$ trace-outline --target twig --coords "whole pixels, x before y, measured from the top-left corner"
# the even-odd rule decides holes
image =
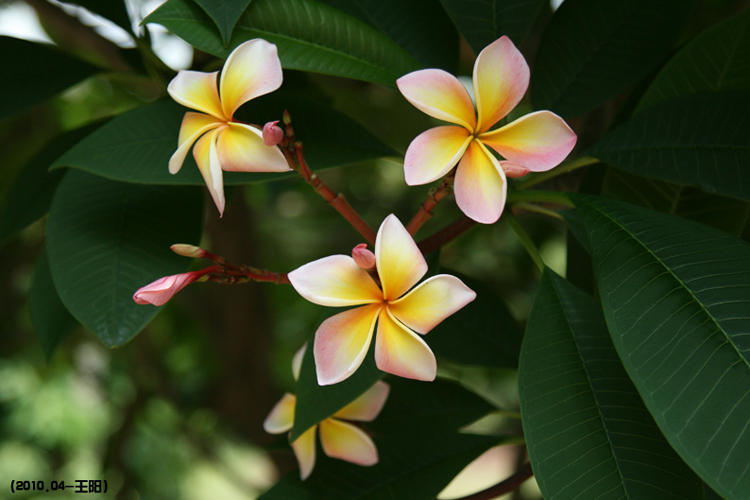
[[[458,219],[434,234],[424,239],[418,243],[419,250],[425,255],[437,249],[456,238],[476,225],[477,222],[464,216]]]
[[[418,211],[408,224],[406,228],[410,235],[414,236],[424,223],[433,216],[433,210],[443,198],[451,193],[455,174],[455,170],[443,178],[441,185],[437,188],[430,190],[426,201],[421,204]]]

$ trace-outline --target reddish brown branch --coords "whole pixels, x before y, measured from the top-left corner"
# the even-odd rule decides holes
[[[478,222],[463,216],[434,234],[424,239],[418,243],[419,250],[425,255],[437,249],[456,238],[476,225]]]
[[[519,488],[521,484],[533,475],[533,472],[530,463],[526,463],[520,467],[518,471],[511,476],[499,483],[484,490],[456,500],[489,500],[511,492]]]
[[[450,173],[443,180],[441,184],[438,188],[431,190],[428,194],[427,200],[421,204],[417,213],[408,224],[406,228],[410,235],[414,236],[424,223],[433,216],[433,210],[443,198],[452,192],[452,186],[454,178],[454,173]]]

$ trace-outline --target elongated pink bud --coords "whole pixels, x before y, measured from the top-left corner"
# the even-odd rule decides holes
[[[367,244],[363,243],[356,246],[352,251],[352,256],[356,264],[363,269],[368,270],[375,268],[376,262],[375,254],[366,248]]]
[[[269,122],[264,125],[262,134],[265,145],[270,146],[275,146],[279,144],[282,140],[284,136],[283,130],[276,125],[280,122],[278,121]]]
[[[514,163],[507,161],[501,161],[500,164],[503,169],[507,178],[517,178],[522,177],[526,175],[530,172],[530,169],[522,165]]]
[[[172,251],[182,256],[189,257],[198,258],[202,258],[206,257],[207,252],[203,249],[192,245],[186,244],[175,244],[170,247]]]
[[[149,304],[160,306],[164,304],[176,293],[189,284],[199,279],[207,273],[202,270],[163,277],[137,290],[133,296],[133,300],[137,303],[142,305]]]

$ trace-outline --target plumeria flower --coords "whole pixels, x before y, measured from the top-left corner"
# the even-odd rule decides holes
[[[288,274],[290,282],[303,297],[316,304],[333,307],[360,306],[335,315],[325,320],[317,330],[314,342],[314,353],[318,383],[322,385],[334,384],[351,376],[361,364],[368,351],[376,325],[375,361],[380,370],[407,378],[429,381],[434,380],[436,373],[435,355],[417,333],[425,334],[446,318],[473,300],[477,295],[457,278],[449,275],[437,275],[411,289],[427,272],[428,267],[415,242],[395,215],[389,215],[382,224],[377,234],[375,248],[375,265],[380,284],[350,256],[334,255],[307,264]]]
[[[482,50],[475,62],[473,73],[473,88],[476,101],[476,112],[469,93],[456,77],[440,69],[429,69],[412,72],[397,80],[398,89],[413,105],[430,116],[452,123],[458,126],[440,126],[425,131],[413,140],[406,152],[404,166],[406,184],[419,185],[432,182],[446,175],[457,165],[454,187],[457,206],[469,217],[481,223],[493,223],[499,219],[504,207],[507,190],[506,171],[515,177],[529,171],[537,172],[549,170],[560,163],[572,150],[578,137],[560,117],[549,111],[533,112],[495,130],[489,129],[509,113],[520,101],[528,88],[529,68],[522,55],[509,38],[503,36]],[[506,159],[499,162],[487,148],[489,146]]]
[[[235,120],[232,116],[240,106],[250,100],[278,89],[283,79],[281,66],[275,45],[261,39],[254,39],[239,45],[229,56],[222,70],[217,87],[217,72],[180,71],[168,86],[168,92],[175,101],[200,113],[186,112],[179,133],[178,148],[169,161],[169,170],[173,175],[179,171],[189,150],[194,144],[193,155],[219,212],[223,214],[225,204],[222,171],[267,172],[282,172],[290,169],[279,148],[265,146],[261,130]]]
[[[371,438],[362,429],[346,421],[356,421],[369,422],[375,419],[382,409],[388,396],[390,388],[387,383],[379,381],[352,402],[328,418],[307,430],[291,444],[299,464],[301,480],[305,480],[313,470],[316,458],[316,434],[319,429],[322,448],[326,455],[363,466],[375,465],[379,459],[377,449]],[[280,434],[293,429],[296,398],[292,393],[285,393],[281,400],[276,404],[264,422],[264,429],[271,434]],[[303,348],[296,354],[294,363],[295,379],[299,376]]]

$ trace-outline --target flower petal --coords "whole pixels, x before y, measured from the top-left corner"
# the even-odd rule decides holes
[[[174,175],[180,170],[187,154],[190,148],[200,136],[213,128],[216,128],[224,124],[213,116],[202,113],[189,112],[184,115],[179,133],[178,142],[178,148],[169,160],[169,172]]]
[[[292,369],[293,375],[295,380],[298,380],[300,375],[303,359],[306,352],[307,347],[308,343],[306,341],[301,348],[297,351],[293,357],[292,364]]]
[[[435,181],[448,173],[458,162],[468,146],[472,138],[469,132],[464,128],[452,126],[442,126],[429,129],[422,133],[413,140],[407,149],[404,161],[404,171],[406,183],[410,185],[420,185]]]
[[[388,308],[394,317],[411,329],[424,335],[446,318],[462,308],[476,298],[476,293],[470,289],[458,278],[448,275],[437,275],[420,284],[402,298],[388,304]]]
[[[396,216],[391,213],[382,223],[377,234],[375,247],[376,263],[381,283],[383,296],[388,300],[396,300],[407,291],[422,278],[427,271],[428,267],[424,258],[413,239]]]
[[[319,424],[320,430],[321,444],[326,455],[363,466],[370,466],[375,464],[379,461],[377,450],[371,438],[363,431],[354,425],[329,418]]]
[[[211,133],[204,134],[196,143],[193,149],[193,154],[199,169],[205,181],[211,195],[221,215],[223,215],[225,203],[223,184],[223,176],[220,161],[216,149],[216,137],[226,127],[222,126],[213,130]]]
[[[486,148],[478,141],[474,140],[460,162],[456,174],[454,185],[454,191],[457,205],[465,215],[478,222],[488,224],[496,222],[502,213],[505,203],[507,191],[507,184],[504,173],[498,162]]]
[[[440,69],[427,69],[412,72],[399,78],[396,83],[399,89],[406,99],[416,107],[430,116],[462,126],[473,132],[476,126],[476,118],[473,103],[466,88],[462,85],[456,77]]]
[[[478,131],[483,132],[487,130],[510,112],[520,101],[528,88],[530,73],[528,65],[523,56],[507,36],[503,36],[483,49],[476,60],[473,71],[473,82],[478,114]]]
[[[163,277],[145,286],[138,289],[133,295],[133,299],[137,304],[144,305],[151,304],[156,306],[160,306],[166,303],[175,294],[183,288],[197,279],[201,276],[199,272],[191,272]]]
[[[279,402],[275,405],[263,423],[263,427],[265,431],[271,434],[278,434],[283,433],[292,429],[294,421],[294,415],[296,403],[296,396],[287,392],[283,396]]]
[[[306,264],[288,274],[289,280],[300,295],[309,301],[319,305],[335,307],[358,305],[369,303],[382,302],[383,294],[368,273],[357,265],[351,257],[343,255],[333,255]]]
[[[526,166],[529,170],[537,172],[549,170],[564,160],[574,147],[577,139],[576,135],[565,122],[562,118],[549,111],[538,111],[526,115],[496,130],[482,134],[479,138],[482,142],[494,149],[509,161]]]
[[[382,304],[371,304],[346,311],[335,315],[327,319],[321,324],[316,332],[314,343],[314,354],[318,384],[322,386],[337,383],[351,376],[360,366],[369,349],[375,324]]]
[[[283,172],[291,170],[281,150],[277,147],[265,146],[261,131],[247,125],[234,122],[229,122],[229,127],[220,134],[218,140],[218,151],[222,169],[226,171],[265,172]]]
[[[423,340],[394,319],[388,309],[384,308],[379,315],[378,330],[376,335],[375,358],[376,364],[379,369],[388,373],[407,378],[426,381],[434,381],[436,374],[436,361],[433,353]]]
[[[177,102],[182,105],[201,112],[207,113],[223,121],[227,119],[222,110],[222,105],[219,99],[216,80],[218,72],[207,73],[195,71],[180,70],[177,75],[170,83],[167,90],[171,97]]]
[[[220,79],[220,88],[221,102],[226,117],[232,117],[235,111],[244,103],[256,97],[272,92],[281,86],[283,79],[281,64],[278,57],[277,46],[262,39],[253,39],[238,46],[229,56],[222,71]]]
[[[296,440],[291,444],[300,468],[300,476],[303,481],[310,475],[314,467],[316,458],[316,443],[315,441],[317,425],[307,430]]]
[[[388,397],[390,389],[390,385],[382,381],[378,381],[370,388],[349,404],[334,414],[334,417],[346,420],[370,422],[375,419],[382,409]]]

